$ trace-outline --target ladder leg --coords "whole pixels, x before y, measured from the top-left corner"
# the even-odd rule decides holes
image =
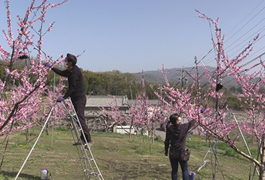
[[[44,124],[43,127],[40,132],[35,142],[30,151],[23,164],[16,176],[15,179],[16,180],[21,172],[28,159],[32,152],[40,137],[48,121],[49,120],[52,113],[56,104],[56,103],[55,101],[50,111]]]

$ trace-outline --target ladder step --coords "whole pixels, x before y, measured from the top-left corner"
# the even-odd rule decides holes
[[[90,161],[94,161],[94,159],[86,157],[83,156],[83,157],[80,158],[83,159]]]
[[[74,113],[74,115],[68,115],[69,120],[70,119],[75,119],[73,120],[77,121],[77,117]]]
[[[84,146],[84,151],[88,151],[89,149],[85,147]]]
[[[71,118],[66,118],[63,120],[68,121],[72,121]]]
[[[70,117],[75,116],[76,116],[76,113],[72,112],[70,112],[69,111],[68,116],[72,116]]]
[[[73,126],[73,128],[70,128],[70,130],[77,131],[78,131],[78,132],[82,130],[81,128],[77,129],[76,130]]]
[[[90,175],[99,176],[99,174],[95,172],[87,170],[86,168],[84,171],[85,173],[89,173]]]
[[[203,161],[205,162],[203,163],[209,163],[211,161],[208,159]]]

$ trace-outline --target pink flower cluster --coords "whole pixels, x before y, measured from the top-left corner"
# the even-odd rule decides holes
[[[5,49],[3,45],[0,44],[0,51],[2,60],[6,62],[7,66],[5,67],[6,77],[4,81],[0,81],[0,134],[9,133],[15,130],[21,130],[29,128],[36,123],[37,119],[43,117],[43,109],[41,106],[44,100],[42,96],[47,89],[49,94],[49,89],[46,85],[48,70],[42,63],[43,54],[46,61],[50,61],[42,48],[43,38],[46,33],[42,33],[43,25],[45,22],[45,15],[48,9],[56,7],[65,2],[53,5],[46,5],[46,0],[42,1],[40,6],[35,6],[35,0],[32,1],[31,5],[28,9],[24,18],[17,16],[17,23],[20,29],[17,29],[18,35],[15,39],[13,33],[10,6],[10,2],[7,0],[5,1],[7,13],[7,22],[8,34],[4,30],[3,32],[7,45],[8,43],[9,50]],[[16,69],[13,65],[17,62],[22,60],[28,62],[24,68],[20,69]],[[36,51],[36,58],[30,56],[33,51]],[[47,32],[53,28],[53,23],[48,28]],[[33,39],[37,34],[38,39]],[[54,65],[61,62],[54,62],[53,65]],[[8,95],[4,94],[8,93]]]

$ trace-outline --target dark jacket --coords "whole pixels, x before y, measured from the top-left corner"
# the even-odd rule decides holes
[[[175,157],[180,157],[180,154],[181,150],[185,150],[186,146],[186,137],[189,129],[195,124],[195,120],[192,120],[187,123],[182,124],[180,123],[172,125],[171,126],[169,122],[167,125],[166,130],[166,138],[164,143],[165,145],[165,153],[167,156],[169,145],[169,144],[171,145],[170,150],[170,156],[171,158],[171,154],[175,154]]]
[[[78,66],[75,65],[70,71],[66,69],[67,70],[60,70],[56,68],[52,68],[52,70],[57,74],[66,77],[68,77],[68,89],[64,96],[62,97],[65,99],[69,97],[71,97],[72,100],[75,100],[81,98],[85,96],[84,89],[83,79],[82,74]]]

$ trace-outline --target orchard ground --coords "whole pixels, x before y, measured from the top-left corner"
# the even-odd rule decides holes
[[[153,144],[148,137],[140,135],[138,136],[134,135],[130,138],[126,135],[111,133],[101,133],[91,132],[94,143],[91,149],[102,174],[105,180],[166,180],[171,178],[171,168],[168,157],[164,155],[164,143],[160,138],[156,138]],[[74,179],[79,180],[84,179],[83,171],[81,165],[76,149],[72,144],[73,142],[70,130],[61,128],[53,130],[53,141],[51,141],[51,131],[49,134],[43,133],[41,137],[19,176],[18,180],[40,180],[40,169],[47,168],[49,172],[49,180],[70,180]],[[5,180],[14,179],[28,154],[35,140],[32,140],[29,145],[26,145],[26,135],[24,131],[16,131],[7,137],[8,143],[6,151],[3,143],[5,136],[0,136],[1,146],[0,157],[2,161],[0,173],[0,179]],[[252,176],[254,167],[253,164],[237,154],[223,143],[218,142],[218,156],[217,179],[249,179],[250,173]],[[191,151],[191,156],[189,162],[189,170],[196,173],[195,180],[213,179],[215,159],[213,153],[208,153],[207,159],[212,161],[198,172],[197,171],[204,157],[209,149],[210,143],[195,135],[191,135],[187,142],[187,146]],[[248,143],[249,141],[251,152],[255,158],[257,155],[257,147],[256,143],[251,143],[251,137],[247,138]],[[30,129],[31,134],[30,138],[35,138],[39,132],[39,128]],[[245,149],[242,139],[238,143]],[[181,180],[181,171],[179,168],[179,177]],[[256,172],[254,179],[259,179]]]

